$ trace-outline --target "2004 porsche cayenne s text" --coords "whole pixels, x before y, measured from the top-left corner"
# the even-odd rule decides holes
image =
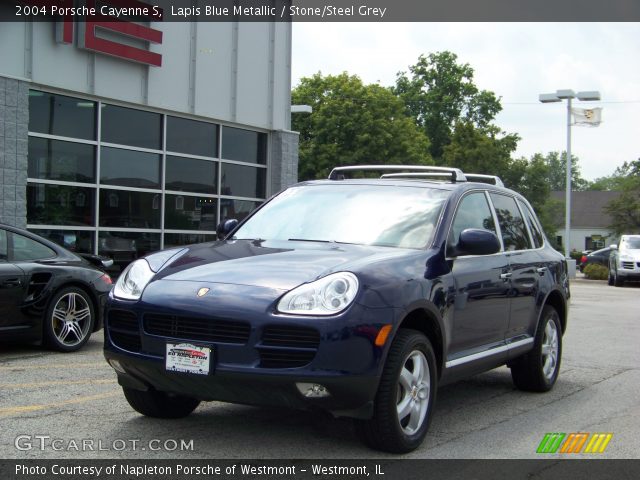
[[[529,203],[494,177],[464,173],[456,168],[370,166],[335,168],[328,180],[299,183],[274,196],[240,224],[230,219],[219,226],[219,241],[162,251],[133,262],[119,278],[106,305],[105,353],[132,408],[149,417],[179,418],[190,414],[202,400],[326,410],[336,416],[353,417],[360,437],[372,448],[393,452],[407,452],[421,445],[431,421],[438,386],[506,364],[518,389],[547,392],[558,378],[568,308],[569,288],[565,258],[551,248]],[[348,178],[353,170],[383,172],[381,178]]]

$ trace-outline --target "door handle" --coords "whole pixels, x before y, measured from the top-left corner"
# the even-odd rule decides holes
[[[508,273],[504,273],[500,274],[500,278],[504,281],[505,281],[511,278],[512,277],[512,273],[510,272],[506,272]]]
[[[542,274],[543,276],[548,269],[547,268],[547,267],[541,267],[536,269],[537,273],[542,276]]]
[[[21,286],[21,280],[16,278],[17,279],[9,279],[4,281],[1,285],[6,288],[11,288]]]

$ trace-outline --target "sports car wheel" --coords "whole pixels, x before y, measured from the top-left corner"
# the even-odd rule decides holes
[[[57,292],[50,301],[44,323],[44,339],[49,346],[59,351],[68,352],[79,350],[87,341],[93,330],[95,318],[93,304],[87,293],[77,287],[68,287]]]

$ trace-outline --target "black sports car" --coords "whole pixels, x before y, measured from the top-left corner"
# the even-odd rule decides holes
[[[93,332],[102,328],[101,314],[103,302],[112,285],[111,277],[99,268],[108,266],[108,262],[91,255],[77,255],[54,243],[25,230],[6,225],[0,224],[0,342],[13,341],[40,341],[55,349],[68,352],[77,350],[85,344]]]

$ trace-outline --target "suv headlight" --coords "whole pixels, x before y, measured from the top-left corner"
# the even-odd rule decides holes
[[[113,292],[114,296],[121,299],[132,300],[138,300],[146,286],[154,275],[154,273],[145,259],[140,259],[131,263],[123,272],[118,279]]]
[[[295,288],[284,295],[277,305],[277,309],[280,313],[310,315],[334,315],[346,309],[353,301],[357,293],[359,284],[356,276],[348,272],[338,272],[327,276],[315,281]]]

